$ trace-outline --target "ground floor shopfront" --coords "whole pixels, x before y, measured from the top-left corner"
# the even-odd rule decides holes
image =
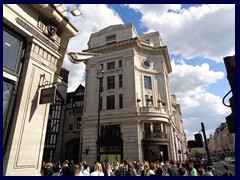
[[[173,159],[176,160],[181,160],[185,158],[184,150],[181,145],[180,141],[178,142],[176,137],[172,135],[171,129],[168,123],[156,121],[151,123],[147,122],[137,123],[129,122],[119,123],[108,125],[103,123],[100,127],[100,161],[106,161],[112,163],[117,160],[121,162],[125,159],[132,161],[145,160],[151,162],[159,160],[161,161]],[[86,123],[82,133],[83,139],[82,145],[83,147],[82,156],[82,160],[84,160],[91,164],[97,160],[97,127],[92,126]],[[86,149],[89,151],[86,154]],[[151,124],[152,127],[148,126]]]

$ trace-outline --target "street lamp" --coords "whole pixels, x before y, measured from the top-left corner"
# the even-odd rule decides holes
[[[97,72],[97,78],[99,81],[99,92],[98,96],[99,94],[98,101],[98,115],[97,130],[97,161],[100,162],[100,133],[99,135],[100,127],[100,111],[101,103],[100,98],[102,97],[100,97],[102,86],[103,80],[102,82],[104,75],[104,70],[103,72],[101,65],[99,69]]]
[[[59,12],[65,16],[66,16],[66,12],[70,12],[72,15],[73,16],[78,16],[82,15],[82,13],[79,8],[75,8],[75,9],[68,10],[65,5],[61,4],[55,4],[55,6]]]

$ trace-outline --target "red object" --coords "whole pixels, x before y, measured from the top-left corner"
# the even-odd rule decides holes
[[[233,56],[232,64],[235,69],[235,56]]]

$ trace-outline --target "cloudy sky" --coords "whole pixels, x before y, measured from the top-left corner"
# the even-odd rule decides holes
[[[69,9],[79,7],[83,15],[78,17],[73,17],[68,14],[70,21],[79,31],[77,36],[71,39],[68,47],[68,51],[81,51],[87,49],[87,43],[91,34],[111,25],[120,24],[133,23],[139,35],[149,32],[158,31],[162,38],[163,42],[168,48],[170,56],[172,68],[172,72],[170,75],[170,88],[172,94],[176,94],[178,103],[181,105],[182,117],[188,141],[194,139],[194,134],[201,130],[201,122],[203,122],[207,133],[207,137],[215,132],[215,129],[223,122],[225,122],[225,117],[230,114],[231,110],[222,104],[222,99],[226,93],[231,89],[226,78],[226,71],[223,61],[223,57],[235,54],[235,5],[227,4],[168,4],[126,4],[122,5],[118,4],[69,4],[65,6]],[[85,74],[84,76],[85,67],[82,63],[77,65],[71,63],[67,57],[65,57],[63,66],[70,71],[69,76],[69,85],[68,92],[74,91],[80,83],[85,85]],[[231,95],[225,99],[227,104]]]

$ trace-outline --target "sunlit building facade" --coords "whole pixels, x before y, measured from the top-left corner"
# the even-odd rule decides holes
[[[131,23],[124,25],[116,25],[110,26],[95,33],[91,34],[88,44],[88,48],[85,52],[99,54],[85,61],[86,69],[85,102],[84,106],[81,138],[83,139],[83,149],[89,149],[88,154],[82,153],[83,159],[92,164],[97,158],[97,131],[98,109],[98,103],[100,100],[100,137],[99,141],[100,151],[100,160],[112,162],[116,160],[121,161],[124,159],[133,160],[146,160],[150,161],[161,160],[181,160],[185,158],[186,146],[186,137],[184,132],[180,106],[177,102],[175,96],[170,94],[169,81],[169,74],[172,70],[167,47],[164,46],[159,33],[155,32],[150,33],[139,36]],[[101,82],[103,86],[101,90],[100,99],[98,97],[98,92],[99,79],[97,79],[97,72],[100,66],[104,71],[104,77]]]
[[[59,76],[61,68],[68,44],[70,38],[76,36],[77,30],[69,21],[65,16],[63,16],[56,6],[51,4],[3,4],[3,146],[3,175],[10,176],[40,176],[46,134],[49,116],[50,102],[44,100],[52,98],[55,91],[55,84],[58,84]],[[46,93],[47,88],[51,88],[51,93]],[[44,88],[46,94],[42,93]]]

